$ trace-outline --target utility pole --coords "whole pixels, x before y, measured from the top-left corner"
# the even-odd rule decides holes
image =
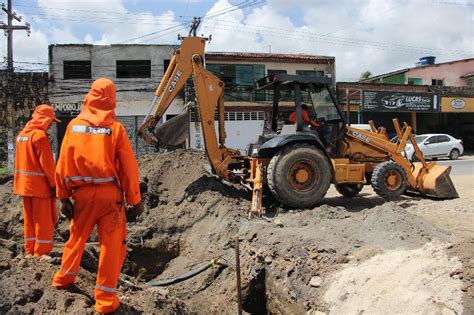
[[[13,59],[13,31],[18,30],[26,30],[29,37],[30,33],[30,23],[24,23],[27,25],[12,25],[13,20],[20,22],[22,18],[16,15],[12,10],[12,0],[8,0],[7,4],[7,8],[5,8],[5,4],[2,4],[2,10],[7,13],[7,17],[8,21],[6,26],[3,22],[0,22],[0,29],[3,29],[8,39],[7,42],[7,50],[8,48],[7,57],[7,68],[9,72],[13,72],[14,68]]]
[[[7,15],[7,25],[0,21],[0,29],[3,29],[7,38],[7,70],[11,78],[9,81],[13,80],[14,67],[13,50],[13,31],[18,30],[26,30],[28,37],[30,34],[30,23],[24,23],[27,25],[13,25],[13,19],[21,23],[21,18],[14,13],[12,9],[12,0],[7,0],[7,8],[5,8],[5,4],[2,4],[2,9]],[[15,151],[15,141],[16,125],[15,102],[7,102],[11,104],[10,110],[11,122],[7,137],[8,140],[7,149],[8,168],[10,172],[13,172],[14,157]],[[9,98],[7,94],[7,99]]]

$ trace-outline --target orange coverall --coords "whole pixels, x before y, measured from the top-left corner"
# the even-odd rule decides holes
[[[127,204],[136,205],[140,200],[138,165],[125,129],[115,118],[115,85],[109,79],[101,78],[93,83],[90,91],[84,100],[82,112],[69,123],[63,141],[56,171],[57,195],[62,200],[72,197],[74,201],[74,215],[70,225],[70,237],[64,248],[61,269],[54,276],[52,285],[59,288],[66,287],[74,283],[79,267],[83,250],[93,228],[97,223],[100,248],[99,264],[95,289],[96,311],[106,313],[116,310],[120,304],[116,292],[117,283],[126,253],[126,224],[124,194]]]
[[[46,132],[53,120],[59,121],[55,117],[53,108],[48,105],[43,104],[36,107],[31,119],[17,136],[16,141],[15,167],[14,180],[14,193],[23,197],[24,215],[24,227],[25,249],[26,254],[36,256],[47,255],[51,252],[53,245],[53,239],[54,227],[57,221],[57,214],[53,189],[55,185],[54,170],[55,168],[53,156],[48,138]]]
[[[302,116],[303,122],[306,122],[310,124],[314,127],[320,127],[319,123],[316,122],[311,119],[310,118],[307,111],[303,109],[302,110]],[[292,112],[289,117],[289,121],[294,124],[296,124],[296,112]]]

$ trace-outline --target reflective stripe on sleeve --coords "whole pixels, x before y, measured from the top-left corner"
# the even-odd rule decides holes
[[[37,239],[36,242],[39,243],[45,243],[43,244],[53,243],[53,240],[43,240]]]
[[[32,172],[20,170],[16,170],[14,171],[20,174],[35,176],[45,176],[45,174],[44,173],[36,172]]]
[[[97,284],[96,284],[95,288],[103,291],[112,293],[116,292],[116,288],[111,288],[107,287]]]
[[[70,181],[82,181],[96,183],[103,183],[116,181],[114,176],[105,178],[83,177],[84,176],[72,176],[70,177],[66,177],[65,180],[66,183]]]

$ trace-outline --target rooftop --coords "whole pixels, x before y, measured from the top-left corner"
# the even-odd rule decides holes
[[[390,72],[371,77],[360,81],[361,82],[369,82],[382,78],[388,77],[402,73],[415,69],[420,69],[432,67],[436,67],[449,64],[459,63],[464,62],[468,62],[474,60],[474,58],[466,58],[468,59],[464,59],[451,61],[439,63],[431,64],[415,67],[407,68]],[[463,76],[464,77],[468,77],[474,75],[474,73],[470,73]]]
[[[335,62],[335,57],[327,56],[312,55],[300,54],[288,54],[266,53],[240,52],[206,52],[206,60],[219,61],[266,61],[285,62],[308,63],[319,63],[330,64]]]

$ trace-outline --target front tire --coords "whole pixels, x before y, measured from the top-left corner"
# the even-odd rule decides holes
[[[338,192],[342,195],[348,198],[352,198],[358,195],[363,188],[363,184],[344,183],[342,184],[336,184],[335,187]]]
[[[458,149],[452,149],[449,155],[449,158],[452,160],[457,160],[459,157],[460,153]]]
[[[331,167],[326,156],[318,149],[311,145],[303,143],[296,143],[285,147],[272,158],[268,166],[267,177],[269,187],[276,199],[286,206],[293,208],[311,208],[318,204],[327,192],[331,181]]]
[[[407,186],[407,181],[406,174],[402,167],[398,164],[393,161],[386,161],[376,166],[372,175],[371,184],[375,192],[380,196],[389,201],[398,199],[405,191]]]

